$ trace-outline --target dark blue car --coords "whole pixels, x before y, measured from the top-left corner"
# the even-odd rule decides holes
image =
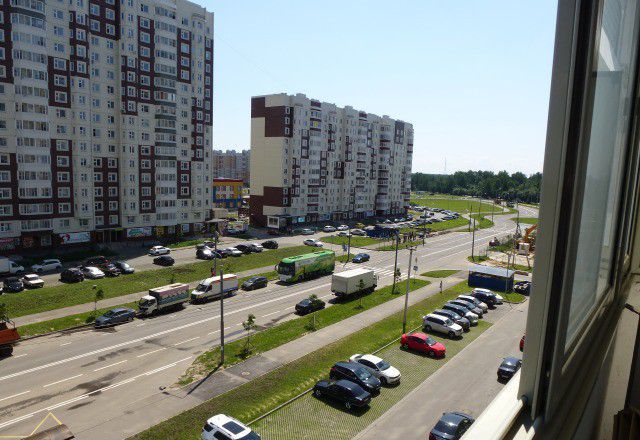
[[[429,435],[429,440],[456,440],[461,438],[462,436],[468,429],[474,421],[472,417],[464,413],[458,412],[445,412],[436,425],[431,431]]]
[[[96,328],[101,327],[112,326],[131,321],[135,318],[136,313],[133,309],[125,308],[116,308],[107,312],[101,316],[96,319],[94,324]]]
[[[360,253],[356,255],[355,255],[352,260],[353,263],[362,263],[370,260],[370,258],[369,254],[364,253]]]

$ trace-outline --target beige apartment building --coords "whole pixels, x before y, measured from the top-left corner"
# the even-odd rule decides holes
[[[274,94],[252,98],[251,109],[250,216],[253,225],[283,228],[319,221],[340,221],[406,213],[409,205],[413,143],[413,127],[409,123],[360,111],[348,106],[343,108],[308,98],[304,95]]]
[[[211,140],[213,77],[213,15],[202,7],[185,0],[49,0],[5,0],[0,7],[0,150],[0,248],[6,250],[71,244],[91,241],[106,242],[140,237],[179,234],[201,229],[211,207]]]
[[[245,185],[249,185],[250,168],[250,150],[244,150],[240,151],[230,150],[223,151],[221,150],[213,150],[212,155],[213,178],[241,179]]]

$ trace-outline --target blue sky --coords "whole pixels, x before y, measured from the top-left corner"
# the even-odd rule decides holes
[[[384,114],[413,123],[415,131],[413,171],[443,173],[446,159],[447,172],[472,169],[535,172],[542,169],[557,2],[548,0],[529,1],[451,0],[358,1],[230,0],[196,1],[215,13],[214,86],[214,113],[213,144],[215,148],[243,149],[250,146],[250,96],[282,92],[302,94],[342,106],[347,105],[380,115]]]

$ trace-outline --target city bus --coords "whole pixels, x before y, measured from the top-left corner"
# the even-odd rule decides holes
[[[291,283],[312,278],[318,276],[332,273],[335,267],[335,252],[328,250],[320,251],[296,256],[284,258],[276,267],[280,280],[284,282]]]

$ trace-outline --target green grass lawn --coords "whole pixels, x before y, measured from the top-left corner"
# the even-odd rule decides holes
[[[476,230],[489,228],[494,226],[494,222],[487,218],[482,214],[472,214],[471,217],[472,218],[476,220],[475,225]],[[472,224],[473,226],[473,221]]]
[[[205,239],[203,238],[193,238],[195,239],[190,239],[173,243],[167,245],[167,247],[172,249],[191,246],[194,246],[205,241]]]
[[[110,298],[148,290],[148,289],[176,282],[190,282],[211,276],[212,261],[203,261],[179,266],[137,272],[130,275],[122,275],[117,278],[106,278],[73,284],[65,284],[33,290],[24,291],[16,294],[3,295],[0,301],[6,305],[8,315],[12,318],[95,301],[95,293],[91,286],[95,285],[103,290],[105,298]],[[226,273],[236,273],[252,269],[275,265],[284,257],[302,254],[309,251],[308,246],[297,246],[265,251],[261,253],[246,255],[236,258],[229,257],[221,261]]]
[[[431,196],[423,195],[425,196],[412,195],[410,201],[412,203],[433,208],[439,208],[461,213],[477,212],[480,210],[483,212],[491,212],[492,208],[492,204],[484,202],[481,202],[475,199],[464,199],[454,196]],[[496,212],[501,212],[500,207],[497,206],[494,208]]]
[[[538,223],[538,218],[534,217],[520,217],[519,219],[519,223],[528,224],[532,225]],[[518,221],[518,217],[513,217],[509,219],[513,221],[513,222],[517,222]]]
[[[300,358],[288,364],[199,405],[132,437],[138,440],[154,439],[190,440],[198,438],[203,422],[213,414],[224,413],[247,423],[313,386],[316,381],[327,377],[329,368],[337,361],[346,359],[355,352],[366,353],[372,352],[399,338],[402,330],[402,312],[398,312],[361,330]],[[407,315],[408,328],[420,326],[422,316],[468,289],[465,282],[430,297],[408,308]],[[489,326],[484,322],[463,337],[460,344],[447,340],[448,356],[440,361],[423,358],[425,367],[431,369],[443,365],[468,342]],[[384,396],[378,404],[374,399],[373,405],[383,404]],[[389,390],[382,390],[383,395]]]
[[[434,278],[445,278],[450,276],[460,271],[458,270],[432,270],[434,271],[429,271],[421,274],[422,276]]]
[[[484,255],[476,255],[473,257],[469,256],[468,255],[467,260],[473,263],[480,263],[488,260],[489,258],[488,256]]]
[[[362,247],[374,244],[380,243],[381,240],[369,237],[357,236],[351,236],[351,247]],[[348,237],[340,237],[335,235],[321,238],[320,241],[333,244],[340,245],[347,245],[349,241]]]
[[[232,365],[246,359],[249,356],[253,356],[271,349],[298,338],[311,331],[317,330],[374,307],[385,302],[399,297],[404,290],[407,281],[403,281],[400,287],[396,287],[396,294],[391,294],[392,286],[383,287],[370,294],[352,298],[348,301],[339,302],[332,306],[299,319],[290,320],[256,333],[251,338],[251,353],[246,352],[246,339],[241,339],[225,345],[225,366]],[[179,381],[181,385],[190,383],[195,379],[203,376],[218,366],[220,361],[219,347],[200,355]],[[427,280],[411,279],[410,290],[415,290],[430,284]]]
[[[405,243],[399,243],[398,249],[405,249],[409,247],[414,246],[422,245],[423,241],[420,239],[421,240],[409,241]],[[394,241],[391,241],[390,244],[376,248],[377,251],[395,251],[396,246]]]

